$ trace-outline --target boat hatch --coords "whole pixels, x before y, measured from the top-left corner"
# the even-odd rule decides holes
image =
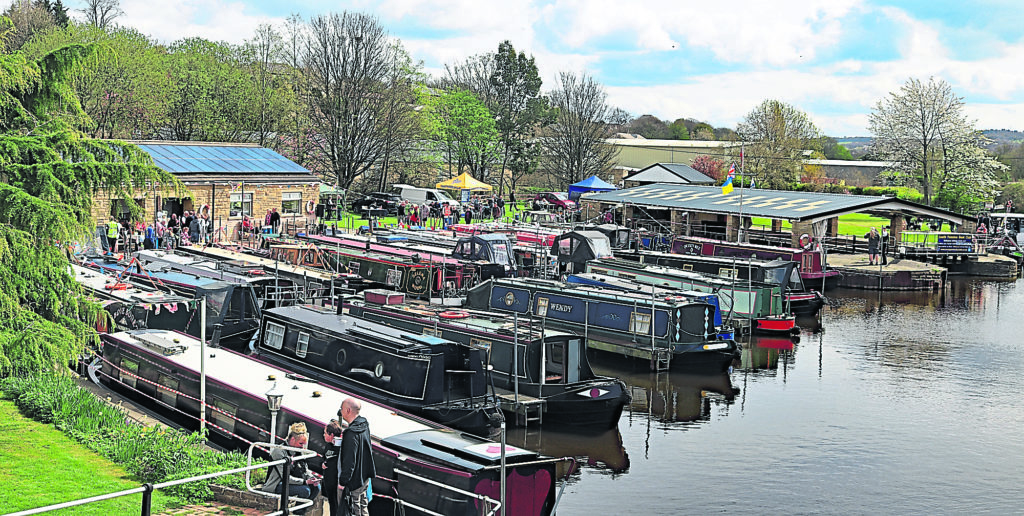
[[[147,330],[142,330],[135,332],[130,332],[138,341],[142,342],[145,346],[166,356],[174,355],[184,353],[187,347],[171,334],[165,331],[154,332]]]

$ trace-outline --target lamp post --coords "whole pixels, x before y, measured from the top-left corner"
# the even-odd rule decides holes
[[[277,383],[275,382],[271,389],[265,394],[267,399],[268,408],[271,413],[270,436],[270,443],[273,444],[276,436],[276,420],[277,414],[280,409],[282,404],[283,394],[277,390]]]

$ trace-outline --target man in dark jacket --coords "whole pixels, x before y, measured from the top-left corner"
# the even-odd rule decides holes
[[[341,498],[340,513],[361,516],[369,516],[367,492],[370,486],[370,481],[375,475],[369,427],[367,420],[359,415],[361,403],[353,398],[347,398],[343,402],[339,411],[341,418],[348,423],[348,428],[344,431],[338,463],[338,491]]]

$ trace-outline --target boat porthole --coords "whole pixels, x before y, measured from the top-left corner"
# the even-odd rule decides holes
[[[336,362],[339,367],[344,365],[347,359],[346,352],[343,348],[338,352]]]
[[[374,374],[377,378],[381,378],[383,375],[384,366],[383,363],[378,361],[375,366],[374,370]]]

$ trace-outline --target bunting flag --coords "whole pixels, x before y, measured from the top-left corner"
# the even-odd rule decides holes
[[[722,184],[722,191],[723,195],[730,194],[733,190],[733,180],[735,176],[735,162],[730,167],[727,177],[726,181]]]

